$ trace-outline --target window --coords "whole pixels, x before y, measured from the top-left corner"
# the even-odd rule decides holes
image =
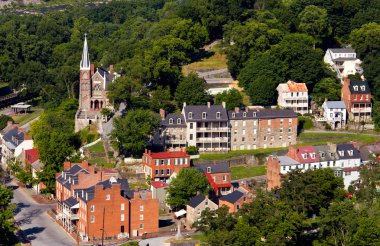
[[[302,155],[303,159],[307,159],[307,153],[303,153]]]
[[[211,167],[207,167],[207,173],[211,173]]]
[[[257,120],[254,120],[253,124],[254,122],[254,126],[257,126]]]
[[[292,119],[289,119],[289,124],[293,123],[292,122]]]
[[[159,160],[155,160],[155,165],[158,166],[159,166]]]
[[[360,85],[362,86],[360,87],[362,91],[365,91],[365,86],[364,85]]]
[[[235,127],[238,127],[238,121],[235,121]]]
[[[193,134],[190,134],[190,140],[193,140]]]
[[[161,159],[160,161],[160,165],[165,165],[165,160]]]
[[[170,159],[167,159],[167,165],[170,165],[171,163]]]
[[[181,124],[181,119],[179,117],[177,120],[177,124]]]
[[[246,133],[245,129],[242,130],[242,135],[245,135]]]
[[[254,129],[253,132],[255,134],[257,134],[257,129]]]
[[[205,206],[208,206],[208,200],[205,201]]]
[[[219,119],[220,119],[220,112],[217,112],[216,114],[216,118]]]
[[[91,215],[90,220],[91,223],[94,223],[95,221],[95,216],[93,215]]]
[[[264,136],[264,141],[267,141],[267,136]]]
[[[232,117],[235,118],[235,113],[232,113]]]
[[[140,211],[144,211],[144,206],[142,205],[140,205]]]
[[[284,121],[281,117],[280,122],[280,124],[283,124]]]
[[[243,117],[246,117],[246,112],[243,112]]]
[[[282,169],[284,172],[286,170],[286,166],[283,166]]]
[[[188,164],[188,159],[186,158],[184,158],[184,164]]]
[[[358,86],[353,86],[354,91],[358,91]]]
[[[325,153],[323,151],[321,154],[322,159],[323,158],[325,157]]]
[[[268,128],[267,131],[269,134],[271,132],[271,128]]]
[[[240,209],[240,205],[237,205],[236,209],[237,208],[238,211]]]
[[[159,174],[159,170],[155,170],[155,174],[158,175]]]
[[[178,158],[175,158],[175,165],[178,165]]]
[[[268,125],[271,125],[271,120],[268,120]]]
[[[226,181],[227,179],[226,175],[223,176],[223,181]]]
[[[243,126],[246,126],[246,122],[247,121],[243,120]]]
[[[120,221],[124,221],[125,219],[125,218],[124,214],[121,214],[120,217]]]
[[[161,170],[161,175],[165,174],[164,173],[164,169]]]
[[[190,123],[190,129],[193,129],[193,123]]]
[[[207,113],[206,112],[202,112],[202,119],[206,119],[207,115]]]
[[[110,194],[107,194],[106,196],[106,200],[110,200]]]
[[[90,211],[93,212],[95,211],[95,205],[91,205],[90,207]]]
[[[169,124],[173,124],[173,119],[171,117],[169,120]]]
[[[145,228],[143,227],[145,226],[141,223],[139,227],[141,229]]]
[[[288,129],[289,134],[290,133],[292,132],[292,128],[290,126]]]
[[[140,214],[139,217],[140,220],[144,220],[144,215],[142,214]]]
[[[349,156],[352,156],[353,154],[353,150],[349,150],[348,152]]]
[[[188,118],[191,119],[192,119],[193,115],[192,112],[189,112],[188,114]]]
[[[125,210],[125,204],[123,203],[121,203],[121,209],[122,211]]]
[[[167,169],[167,174],[170,175],[170,169]]]
[[[315,159],[315,153],[311,153],[311,158],[314,159]]]
[[[243,201],[246,202],[246,197],[245,198],[244,196]]]
[[[280,128],[280,131],[279,129],[280,133],[283,133],[283,128]]]
[[[256,112],[253,112],[253,117],[256,117]]]

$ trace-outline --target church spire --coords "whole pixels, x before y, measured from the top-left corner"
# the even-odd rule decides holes
[[[87,38],[87,34],[85,34],[84,46],[83,47],[82,59],[80,63],[80,69],[83,70],[90,70],[90,62],[88,50]]]

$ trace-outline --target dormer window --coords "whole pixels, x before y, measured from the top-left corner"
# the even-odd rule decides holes
[[[220,114],[221,116],[220,112],[217,112],[216,114],[216,118],[219,119],[220,119]]]
[[[253,117],[256,117],[256,112],[253,112]]]
[[[353,150],[349,150],[348,152],[349,156],[353,156]]]
[[[361,85],[361,87],[360,85],[361,91],[365,91],[365,85]]]
[[[344,156],[344,151],[339,151],[340,156]]]
[[[181,119],[179,117],[177,120],[177,124],[181,124]]]
[[[334,157],[334,153],[330,153],[330,157]]]
[[[243,115],[243,117],[246,117],[246,112],[244,112]]]
[[[173,119],[171,117],[169,120],[169,124],[173,124]]]
[[[207,115],[207,113],[206,112],[202,112],[202,119],[206,119]]]
[[[315,153],[311,153],[311,158],[314,159],[315,159]]]
[[[303,159],[307,159],[307,153],[303,153],[302,155]]]
[[[321,154],[322,159],[323,158],[325,157],[325,153],[323,151]]]
[[[191,112],[188,113],[188,118],[191,119],[193,118],[193,113]]]
[[[235,118],[235,113],[232,113],[232,117]]]
[[[358,91],[358,86],[353,86],[354,91]]]
[[[211,167],[207,167],[207,173],[211,173]]]

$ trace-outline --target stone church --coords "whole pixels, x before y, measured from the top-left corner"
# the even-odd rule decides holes
[[[107,97],[107,87],[116,77],[116,73],[114,73],[112,64],[108,69],[101,67],[95,68],[94,64],[90,63],[87,39],[85,35],[82,57],[80,64],[79,106],[79,108],[76,114],[75,123],[75,131],[79,131],[85,128],[91,124],[97,124],[98,132],[102,132],[102,122],[107,120],[101,115],[101,111],[104,107],[113,111],[113,105],[109,101]]]

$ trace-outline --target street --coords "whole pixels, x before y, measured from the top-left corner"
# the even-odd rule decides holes
[[[15,212],[15,219],[16,223],[20,226],[23,231],[23,235],[30,241],[33,246],[58,245],[75,245],[75,241],[45,212],[56,205],[45,205],[36,203],[30,196],[27,192],[22,189],[15,186],[14,195],[12,202],[17,205]]]

